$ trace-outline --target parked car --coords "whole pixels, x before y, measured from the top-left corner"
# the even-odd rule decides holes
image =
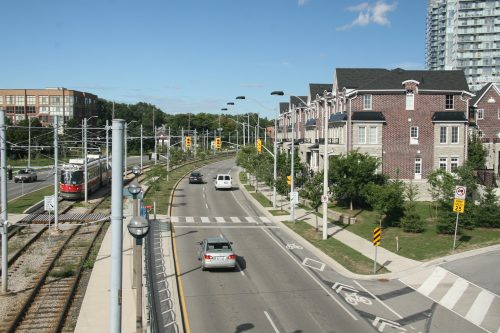
[[[213,268],[223,268],[236,269],[236,255],[232,248],[232,243],[223,237],[209,237],[200,242],[199,241],[198,260],[201,260],[201,266],[202,270],[205,270]]]
[[[25,168],[27,169],[22,169],[18,171],[17,175],[13,178],[15,183],[22,182],[35,182],[37,179],[37,174],[35,170],[31,168]]]
[[[214,184],[216,190],[223,189],[232,189],[232,179],[230,175],[228,174],[219,174],[214,178],[215,180]]]
[[[201,173],[197,172],[192,172],[189,177],[189,184],[194,184],[194,183],[198,184],[202,184],[204,183],[203,179],[203,175]]]

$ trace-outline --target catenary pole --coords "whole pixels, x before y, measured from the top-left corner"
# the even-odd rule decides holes
[[[112,237],[111,262],[110,300],[110,333],[121,333],[122,294],[122,268],[123,230],[123,201],[122,197],[123,187],[123,155],[124,129],[125,121],[121,119],[113,119],[112,124],[112,185],[111,226]]]
[[[58,116],[53,116],[54,136],[54,221],[55,231],[59,230],[58,225],[58,219],[59,215],[58,210],[59,183],[58,172],[58,128],[59,127],[58,120]]]
[[[1,178],[1,194],[2,212],[1,210],[2,222],[1,229],[2,235],[2,293],[6,294],[8,290],[8,212],[7,207],[8,203],[7,194],[7,178],[6,139],[5,110],[0,109],[0,156]]]

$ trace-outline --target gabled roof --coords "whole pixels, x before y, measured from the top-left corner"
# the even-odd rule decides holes
[[[433,122],[467,122],[466,115],[465,117],[465,112],[449,111],[440,111],[438,112],[434,112],[432,119]]]
[[[491,83],[488,83],[475,93],[476,94],[474,98],[471,99],[470,105],[473,107],[477,107],[477,105],[482,99],[487,92],[491,89],[494,89],[500,96],[500,92],[499,90],[494,83],[490,82]]]
[[[419,82],[418,90],[453,91],[470,91],[463,70],[405,70],[398,68],[391,70],[375,68],[336,68],[336,78],[339,91],[344,88],[362,90],[404,90],[403,82],[409,80],[414,80]]]
[[[308,103],[307,102],[309,97],[305,96],[290,96],[290,105],[295,105],[295,107],[299,107],[299,108],[303,107],[307,107],[307,103],[306,105],[304,102]]]
[[[279,106],[280,110],[280,114],[282,114],[288,112],[290,107],[288,102],[280,102]]]
[[[347,120],[347,114],[345,113],[340,112],[332,114],[331,114],[328,121],[331,122],[343,122]]]
[[[374,122],[385,122],[385,118],[382,112],[366,111],[357,111],[352,113],[352,121]]]
[[[311,99],[311,100],[315,100],[317,95],[322,96],[325,90],[331,92],[332,90],[332,85],[331,83],[327,84],[320,84],[310,83],[309,86],[309,91]]]

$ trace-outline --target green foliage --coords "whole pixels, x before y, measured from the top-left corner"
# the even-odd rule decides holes
[[[485,169],[486,160],[488,152],[487,151],[481,140],[476,134],[472,134],[468,139],[468,150],[467,163],[471,169],[476,170],[481,169]]]
[[[500,228],[500,211],[499,200],[495,193],[493,187],[486,187],[483,195],[482,195],[477,208],[478,213],[476,217],[476,225],[483,227]],[[470,208],[466,206],[466,210]]]
[[[375,172],[380,164],[378,159],[367,154],[362,154],[357,151],[352,151],[345,155],[337,155],[330,157],[329,166],[329,183],[334,194],[336,200],[342,202],[349,203],[352,211],[354,204],[361,206],[366,203],[366,186],[371,183],[376,184],[383,184],[385,178]]]
[[[405,193],[407,200],[405,204],[403,217],[402,217],[400,225],[405,232],[417,233],[421,233],[425,230],[425,226],[423,218],[420,215],[417,210],[417,205],[416,198],[418,194],[418,187],[411,182],[405,187]]]
[[[157,164],[159,165],[153,165],[148,172],[145,173],[145,179],[152,192],[156,193],[161,187],[161,183],[165,181],[166,181],[168,173],[166,169],[163,165]]]
[[[382,215],[385,215],[384,224],[388,226],[398,226],[403,213],[404,205],[404,184],[399,180],[394,180],[384,184],[379,184],[371,183],[367,184],[365,190],[367,201],[372,207]]]
[[[317,211],[322,204],[321,200],[321,196],[323,193],[323,180],[324,176],[323,172],[318,172],[311,178],[306,182],[303,190],[302,195],[311,202],[312,208]]]

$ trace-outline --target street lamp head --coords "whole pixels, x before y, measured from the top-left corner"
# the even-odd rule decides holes
[[[221,111],[227,111],[229,109],[225,108],[221,108]]]
[[[272,94],[271,95],[283,96],[284,94],[284,92],[282,91],[274,91],[270,93]]]
[[[233,102],[227,102],[227,105],[235,105],[235,103]]]
[[[149,224],[147,220],[144,217],[140,216],[133,216],[128,225],[127,226],[128,229],[130,234],[135,238],[140,239],[146,236],[149,230]]]
[[[237,96],[236,99],[245,99],[245,96]]]
[[[138,184],[137,180],[133,180],[128,187],[128,191],[134,196],[134,199],[142,190],[141,186]]]
[[[136,176],[137,176],[141,173],[141,169],[140,166],[136,165],[132,167],[132,173]]]

